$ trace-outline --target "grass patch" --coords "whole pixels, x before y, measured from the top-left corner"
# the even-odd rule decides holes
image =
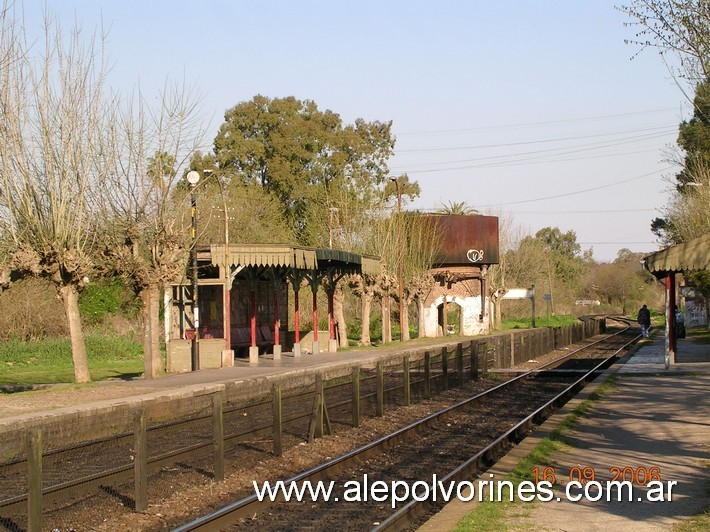
[[[563,435],[570,430],[581,418],[585,416],[594,403],[603,395],[617,388],[616,382],[619,378],[615,375],[610,375],[605,382],[600,385],[590,394],[589,398],[581,402],[571,413],[567,415],[556,429],[547,437],[540,441],[530,453],[520,461],[516,467],[505,479],[512,482],[515,490],[522,481],[534,482],[534,467],[555,465],[551,455],[567,448]],[[514,516],[510,512],[514,512],[517,517],[524,516],[534,503],[524,503],[518,500],[495,502],[486,499],[484,503],[477,505],[456,527],[457,532],[497,530],[506,530],[510,528],[503,522],[506,518]]]
[[[70,339],[48,339],[26,342],[14,340],[0,343],[0,385],[17,385],[71,383],[74,379]],[[90,371],[93,380],[102,380],[110,378],[121,378],[143,373],[142,345],[134,339],[125,336],[90,334],[85,337]]]
[[[673,530],[677,532],[704,532],[710,529],[710,508],[705,510],[705,512],[678,524],[673,527]]]
[[[672,530],[679,532],[698,532],[710,530],[710,507],[707,507],[704,512],[682,522],[674,526]],[[699,467],[706,468],[710,468],[710,460],[703,460],[698,463]],[[706,488],[706,492],[710,495],[710,484]]]
[[[710,329],[706,328],[688,328],[687,331],[687,338],[692,339],[693,342],[702,344],[706,345],[710,345]]]

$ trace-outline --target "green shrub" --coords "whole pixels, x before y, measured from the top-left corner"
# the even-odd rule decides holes
[[[347,336],[349,340],[359,341],[361,337],[362,327],[362,322],[358,319],[352,319],[347,325]]]
[[[82,318],[87,324],[94,324],[100,322],[105,316],[110,315],[122,314],[128,316],[136,316],[140,308],[140,303],[132,292],[127,290],[119,278],[112,279],[100,279],[88,285],[81,290],[79,297],[79,307]]]

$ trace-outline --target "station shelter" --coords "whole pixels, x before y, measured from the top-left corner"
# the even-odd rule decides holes
[[[434,265],[430,272],[436,283],[423,302],[420,310],[424,327],[424,336],[431,337],[445,335],[454,331],[456,326],[448,323],[449,304],[458,305],[459,314],[458,333],[467,336],[485,334],[490,331],[490,317],[486,310],[489,302],[487,280],[489,266],[499,262],[499,237],[498,218],[493,216],[473,215],[445,215],[427,215],[428,221],[434,225],[442,243],[436,257]]]
[[[666,359],[671,365],[676,362],[677,341],[676,340],[674,315],[677,304],[676,275],[684,272],[702,270],[708,270],[710,266],[710,233],[709,233],[683,243],[666,248],[643,258],[642,264],[648,271],[658,279],[663,281],[666,292],[665,317]]]
[[[248,354],[249,363],[258,363],[260,354],[269,353],[277,360],[286,351],[300,357],[303,337],[299,305],[302,289],[313,299],[313,325],[318,323],[317,293],[319,289],[325,290],[328,302],[328,331],[318,331],[317,324],[307,333],[310,352],[337,351],[333,310],[333,299],[336,283],[345,275],[359,273],[377,275],[381,272],[380,259],[335,249],[324,249],[300,246],[263,244],[226,246],[219,244],[197,248],[198,279],[197,284],[198,327],[196,329],[192,285],[189,281],[172,285],[165,295],[165,335],[168,372],[184,372],[192,370],[192,350],[195,343],[199,345],[199,369],[233,366],[235,354]],[[293,297],[293,323],[288,323],[290,297]]]

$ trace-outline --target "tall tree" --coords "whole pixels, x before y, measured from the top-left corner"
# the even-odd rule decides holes
[[[225,243],[225,211],[228,226],[227,233],[230,243],[236,244],[241,243],[267,242],[288,244],[293,242],[292,232],[288,227],[279,201],[273,193],[258,185],[248,185],[239,180],[227,176],[231,175],[220,170],[213,155],[196,152],[190,164],[190,169],[197,171],[203,176],[198,188],[200,218],[198,240],[200,244]]]
[[[708,196],[708,177],[710,173],[710,81],[698,85],[694,102],[694,111],[693,118],[682,123],[679,128],[678,146],[683,150],[682,160],[678,161],[682,169],[676,176],[676,182],[669,201],[662,211],[663,216],[655,219],[651,226],[654,233],[666,244],[679,243],[709,231],[707,202]]]
[[[423,303],[435,283],[430,271],[442,246],[443,236],[434,224],[428,223],[426,219],[417,213],[407,213],[403,218],[402,231],[401,254],[403,263],[402,274],[403,293],[404,303],[402,307],[404,312],[400,319],[400,325],[404,341],[410,340],[409,327],[409,311],[411,303],[416,301],[418,305],[418,314],[421,318],[418,327],[419,338],[424,336],[423,320]]]
[[[74,29],[69,38],[65,37],[57,20],[46,14],[42,47],[26,44],[34,41],[16,22],[12,8],[3,9],[0,28],[0,205],[3,228],[6,232],[13,269],[45,277],[53,282],[64,305],[70,332],[75,381],[83,383],[91,380],[78,306],[78,290],[92,275],[91,256],[95,246],[96,196],[107,176],[114,151],[111,143],[114,105],[104,94],[105,65],[101,63],[101,47],[92,40],[84,40],[80,29]]]
[[[112,178],[103,189],[103,209],[104,265],[111,273],[120,275],[141,299],[143,307],[144,377],[152,378],[162,371],[162,360],[160,348],[160,292],[168,282],[177,281],[184,277],[187,254],[190,244],[190,233],[187,227],[185,194],[174,194],[189,161],[202,140],[203,130],[197,116],[199,99],[183,86],[178,84],[168,84],[159,96],[157,109],[150,105],[140,92],[126,102],[116,122],[116,141],[118,147],[112,170]]]
[[[709,231],[707,210],[708,200],[707,176],[710,169],[710,45],[710,3],[706,0],[632,0],[628,6],[620,8],[630,16],[640,28],[632,42],[643,48],[656,47],[663,54],[669,52],[678,56],[680,60],[679,75],[690,83],[695,92],[693,119],[680,125],[679,145],[684,151],[682,170],[676,177],[677,183],[663,217],[655,219],[651,225],[652,231],[667,244],[678,243]],[[710,294],[710,280],[705,272],[696,272],[686,276],[706,294]]]
[[[353,125],[343,125],[339,115],[330,111],[321,111],[314,102],[297,100],[293,97],[271,99],[263,96],[255,96],[251,101],[238,104],[227,112],[214,144],[215,157],[220,171],[247,185],[259,184],[274,195],[281,204],[285,220],[293,230],[293,241],[306,245],[325,245],[329,240],[330,230],[328,212],[332,207],[339,210],[339,220],[345,238],[358,241],[352,234],[362,226],[388,174],[386,162],[393,152],[394,140],[391,135],[391,123],[373,122],[369,123],[359,119]]]

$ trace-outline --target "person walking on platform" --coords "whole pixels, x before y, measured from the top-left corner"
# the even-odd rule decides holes
[[[645,303],[639,311],[637,316],[637,320],[641,328],[641,333],[644,339],[649,337],[649,331],[651,323],[650,312]]]

